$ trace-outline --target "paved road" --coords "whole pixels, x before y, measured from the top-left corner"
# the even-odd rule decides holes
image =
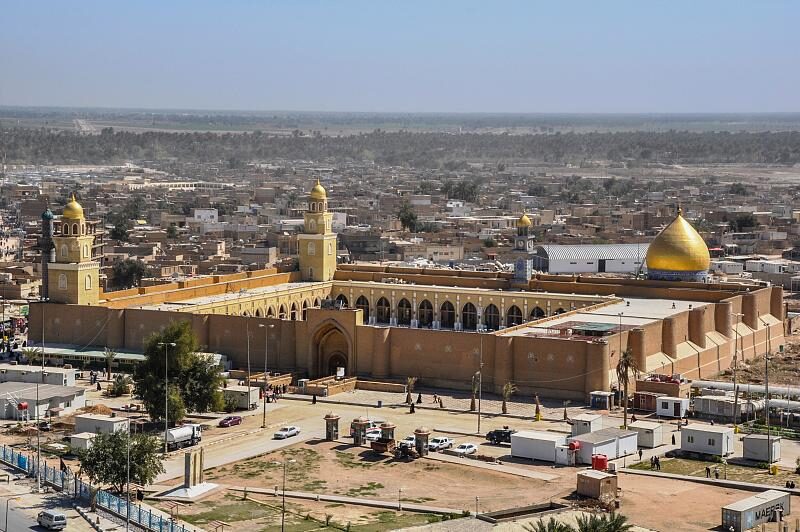
[[[6,497],[0,497],[0,528],[5,531],[12,532],[34,530],[44,530],[38,526],[35,519],[29,516],[17,507],[14,501],[9,501],[8,527],[5,529],[6,521]]]

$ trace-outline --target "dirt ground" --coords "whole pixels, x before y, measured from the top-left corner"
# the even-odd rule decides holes
[[[770,384],[779,384],[796,385],[800,379],[800,336],[793,335],[786,338],[784,354],[779,352],[776,345],[769,363],[769,374]],[[739,361],[737,372],[737,379],[740,383],[763,384],[765,373],[765,361],[763,356],[757,356],[747,361]],[[719,380],[733,381],[733,372],[732,368],[721,372],[718,376]]]

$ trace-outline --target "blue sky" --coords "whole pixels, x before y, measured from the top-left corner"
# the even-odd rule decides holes
[[[758,112],[800,111],[800,2],[759,0],[589,1],[332,1],[166,1],[56,1],[4,0],[0,36],[0,105],[280,110],[442,112]]]

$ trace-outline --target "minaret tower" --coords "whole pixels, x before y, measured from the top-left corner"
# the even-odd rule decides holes
[[[48,287],[47,292],[51,301],[61,303],[95,305],[99,302],[99,262],[92,260],[92,249],[94,241],[94,227],[87,225],[81,205],[76,200],[74,195],[64,208],[61,218],[61,229],[59,233],[52,236],[53,247],[55,252],[55,261],[48,264]]]
[[[332,214],[328,212],[327,192],[318,181],[309,194],[308,209],[304,215],[304,233],[298,235],[299,247],[299,265],[303,280],[310,281],[327,281],[332,280],[336,269],[337,249],[337,236],[332,230]]]

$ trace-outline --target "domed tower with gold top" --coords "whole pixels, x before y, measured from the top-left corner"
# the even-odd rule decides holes
[[[682,211],[679,207],[678,213],[674,220],[662,230],[649,246],[646,257],[646,261],[649,279],[658,280],[704,282],[707,278],[710,261],[710,256],[708,248],[702,237],[682,215]]]
[[[99,263],[93,259],[93,246],[95,239],[94,224],[87,224],[82,207],[73,194],[70,201],[65,205],[60,220],[60,229],[52,237],[52,243],[55,259],[47,264],[48,272],[47,278],[48,286],[47,293],[51,301],[61,303],[95,305],[99,302]]]
[[[533,226],[531,219],[524,212],[516,222],[517,234],[515,237],[514,250],[518,252],[522,252],[531,253],[535,245],[535,238],[531,231]]]
[[[337,250],[337,236],[332,230],[332,215],[328,210],[328,202],[326,189],[317,181],[309,193],[308,208],[304,216],[304,232],[298,235],[299,253],[299,267],[304,281],[327,281],[332,280],[336,270]]]

